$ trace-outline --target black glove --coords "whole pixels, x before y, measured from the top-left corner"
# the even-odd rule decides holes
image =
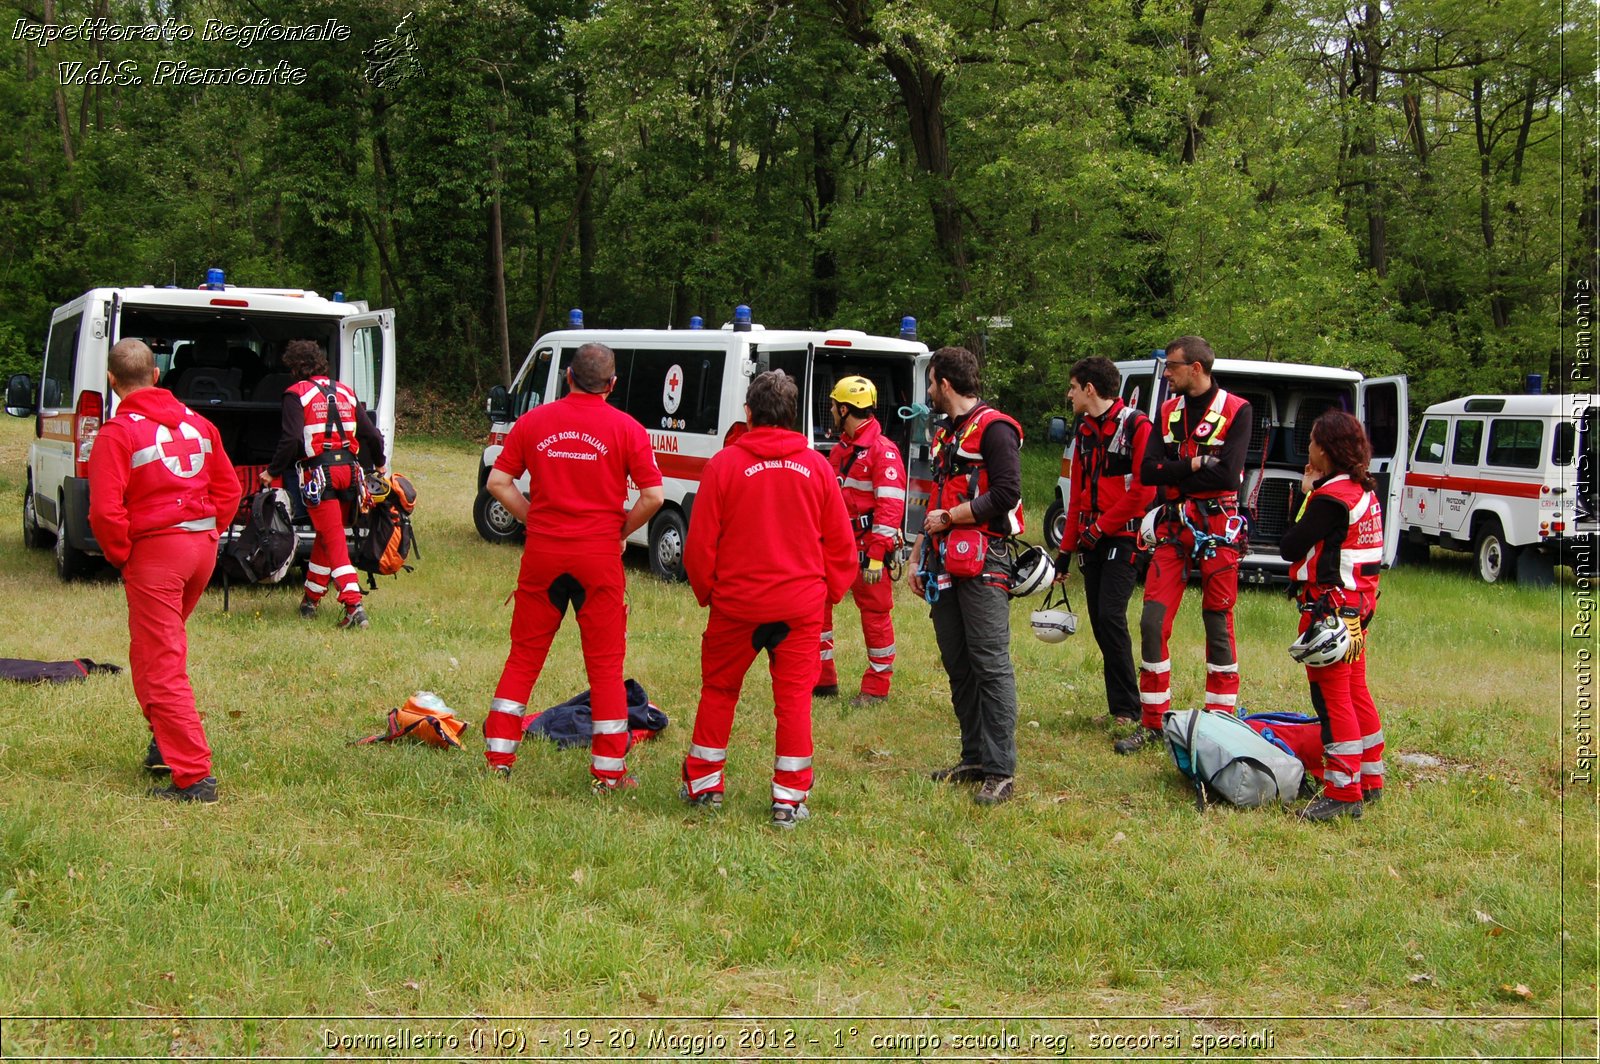
[[[1078,549],[1084,553],[1092,552],[1102,537],[1102,532],[1097,524],[1091,523],[1080,532],[1078,540]]]
[[[1071,552],[1064,550],[1059,552],[1054,561],[1054,568],[1057,576],[1064,576],[1070,572],[1072,557]]]

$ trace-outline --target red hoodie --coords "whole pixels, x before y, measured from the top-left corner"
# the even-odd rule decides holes
[[[854,581],[858,568],[855,538],[834,473],[825,457],[810,449],[803,434],[784,429],[761,426],[746,433],[707,462],[693,507],[684,564],[698,601],[734,619],[756,623],[819,615],[825,604],[838,603]]]
[[[120,569],[126,564],[134,540],[148,536],[203,529],[209,520],[214,536],[234,518],[243,492],[238,477],[225,452],[217,428],[161,387],[144,387],[121,398],[116,415],[104,424],[94,442],[89,463],[91,529],[107,560]]]

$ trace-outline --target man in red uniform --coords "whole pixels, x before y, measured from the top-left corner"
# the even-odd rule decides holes
[[[1078,415],[1065,526],[1056,563],[1057,581],[1067,579],[1074,550],[1079,553],[1089,619],[1103,658],[1103,673],[1109,716],[1116,722],[1138,725],[1142,715],[1127,618],[1128,604],[1137,581],[1137,535],[1139,523],[1154,497],[1154,489],[1138,479],[1152,429],[1150,419],[1118,398],[1122,378],[1113,362],[1101,356],[1078,361],[1071,369],[1068,400]]]
[[[515,761],[526,705],[570,604],[579,626],[592,706],[591,776],[597,793],[637,786],[626,770],[628,723],[623,671],[626,645],[625,582],[621,556],[627,537],[646,524],[664,502],[662,482],[646,432],[638,422],[606,402],[616,383],[614,352],[602,344],[586,344],[578,349],[566,375],[570,391],[564,398],[534,408],[516,421],[488,478],[487,489],[527,530],[515,596],[510,652],[493,696],[484,729],[487,762],[498,775],[508,776]],[[525,498],[514,481],[529,473],[529,498]],[[630,480],[639,490],[639,498],[625,511]]]
[[[824,611],[840,600],[859,571],[854,536],[830,465],[793,429],[798,393],[794,381],[778,370],[757,375],[748,386],[745,414],[750,430],[707,462],[693,510],[684,564],[698,602],[711,610],[702,641],[702,691],[683,773],[685,798],[693,803],[718,808],[725,787],[724,768],[734,712],[747,670],[762,649],[768,652],[776,722],[772,823],[786,829],[810,815],[805,803],[812,786],[811,692],[819,674],[818,645]]]
[[[1280,556],[1291,563],[1290,580],[1300,583],[1301,618],[1299,630],[1303,635],[1313,620],[1335,613],[1350,631],[1350,647],[1343,660],[1323,666],[1306,665],[1312,703],[1321,721],[1324,749],[1324,792],[1300,814],[1307,820],[1324,821],[1343,816],[1361,818],[1364,805],[1382,799],[1384,738],[1379,714],[1366,681],[1367,632],[1376,607],[1384,541],[1381,509],[1369,469],[1371,447],[1360,421],[1342,410],[1322,414],[1312,426],[1308,461],[1301,485],[1307,496],[1300,516],[1280,540]]]
[[[287,370],[298,379],[284,393],[279,447],[261,476],[263,487],[286,475],[292,466],[297,470],[301,497],[315,532],[300,609],[302,618],[313,619],[330,580],[338,587],[337,598],[344,607],[340,628],[368,628],[358,571],[351,565],[345,531],[364,489],[364,470],[385,468],[384,441],[365,408],[346,384],[330,379],[328,362],[318,342],[298,339],[287,344],[282,358]]]
[[[1220,388],[1211,377],[1214,353],[1204,338],[1187,335],[1168,344],[1164,371],[1174,396],[1163,403],[1156,425],[1162,446],[1148,448],[1139,472],[1144,482],[1157,488],[1157,508],[1146,519],[1154,540],[1152,561],[1146,580],[1141,630],[1140,695],[1143,727],[1113,745],[1117,753],[1130,754],[1158,739],[1164,713],[1171,707],[1169,637],[1191,571],[1197,567],[1202,581],[1202,607],[1206,641],[1205,709],[1235,713],[1239,686],[1238,662],[1233,626],[1233,608],[1237,598],[1239,557],[1247,547],[1238,496],[1253,419],[1249,402]]]
[[[151,791],[152,796],[179,801],[216,802],[218,791],[209,748],[187,672],[187,621],[211,576],[216,559],[220,527],[232,522],[243,492],[215,427],[155,384],[159,374],[150,348],[136,338],[118,342],[108,356],[108,379],[118,399],[116,414],[100,429],[89,462],[91,528],[107,560],[122,572],[129,617],[131,675],[136,697],[153,733],[154,750],[171,770],[171,785]]]
[[[1013,798],[1016,755],[1017,694],[1010,652],[1010,582],[1015,566],[1008,540],[1024,531],[1020,470],[1021,426],[979,398],[980,372],[976,357],[966,348],[944,347],[929,360],[928,404],[945,418],[934,434],[930,450],[934,487],[924,522],[924,536],[912,553],[919,567],[909,580],[911,591],[926,596],[960,731],[961,755],[957,764],[930,774],[936,782],[981,782],[973,801],[983,805],[996,805]]]
[[[892,619],[893,581],[886,578],[886,560],[898,547],[906,499],[905,467],[896,446],[883,432],[875,413],[877,395],[875,386],[863,376],[842,377],[831,394],[833,421],[841,436],[828,456],[856,534],[859,571],[851,590],[858,606],[869,664],[851,704],[858,707],[886,701],[890,690],[895,654],[895,637]],[[838,693],[832,606],[826,610],[821,645],[821,673],[814,694],[827,697]]]

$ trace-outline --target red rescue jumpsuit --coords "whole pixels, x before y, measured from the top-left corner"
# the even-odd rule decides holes
[[[646,432],[637,421],[608,404],[603,396],[576,391],[524,414],[513,427],[493,467],[516,479],[528,472],[530,505],[510,631],[511,647],[484,726],[487,762],[496,767],[514,765],[527,703],[570,604],[579,626],[592,707],[591,774],[610,785],[625,779],[628,735],[624,671],[626,620],[621,534],[630,479],[641,490],[663,483]]]
[[[187,622],[214,569],[220,526],[233,521],[243,492],[215,427],[162,388],[148,387],[129,392],[99,432],[89,462],[91,528],[108,562],[121,570],[129,617],[131,679],[137,699],[178,788],[185,788],[211,775],[211,754],[187,672]]]
[[[1314,608],[1356,610],[1365,633],[1375,610],[1384,539],[1381,508],[1376,496],[1346,475],[1338,474],[1316,483],[1299,520],[1285,533],[1280,551],[1291,563],[1290,580],[1304,582],[1301,591],[1302,612],[1299,630],[1302,635],[1312,621]],[[1313,704],[1322,722],[1324,749],[1324,795],[1340,801],[1355,801],[1382,789],[1384,739],[1380,718],[1366,681],[1367,654],[1365,644],[1353,661],[1306,669]]]
[[[337,586],[337,598],[348,610],[363,603],[359,574],[350,561],[345,531],[361,491],[362,466],[382,467],[384,441],[349,386],[321,375],[292,383],[285,393],[282,441],[267,472],[280,477],[286,474],[292,461],[298,465],[301,496],[315,533],[304,589],[305,598],[315,604],[326,594],[330,582]]]
[[[724,790],[728,737],[745,675],[760,650],[768,650],[776,723],[773,802],[798,806],[813,787],[811,693],[819,672],[818,644],[824,610],[840,600],[859,571],[853,532],[830,465],[799,433],[774,427],[753,428],[707,463],[692,513],[684,564],[697,600],[711,610],[702,642],[702,691],[683,774],[690,798]]]
[[[860,693],[872,696],[888,696],[891,686],[896,648],[892,614],[894,596],[893,583],[885,572],[876,583],[867,584],[864,571],[868,560],[884,561],[897,547],[906,504],[906,477],[904,464],[894,443],[883,434],[880,423],[875,419],[866,422],[853,437],[845,433],[828,456],[841,490],[855,532],[860,568],[851,589],[860,613],[869,666],[861,679]],[[832,605],[825,612],[821,642],[821,669],[818,686],[837,686]]]
[[[1158,731],[1171,704],[1169,639],[1192,565],[1199,567],[1206,638],[1205,710],[1236,712],[1240,677],[1232,616],[1238,589],[1238,560],[1245,540],[1237,499],[1252,419],[1249,403],[1215,385],[1193,405],[1204,410],[1191,424],[1192,406],[1182,394],[1164,402],[1156,426],[1162,430],[1162,448],[1151,448],[1142,471],[1144,482],[1158,486],[1157,542],[1146,579],[1141,627],[1140,696],[1143,727]],[[1222,465],[1216,470],[1189,471],[1192,457],[1217,456]],[[1196,555],[1196,529],[1213,539]],[[1230,522],[1238,539],[1227,542]]]

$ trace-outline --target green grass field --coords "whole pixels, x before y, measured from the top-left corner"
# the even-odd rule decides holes
[[[419,568],[368,597],[372,629],[353,633],[297,619],[295,587],[208,594],[190,624],[191,666],[225,799],[214,807],[178,807],[143,799],[145,730],[125,675],[54,687],[0,686],[0,1014],[0,1056],[404,1055],[912,1056],[920,1035],[925,1056],[1202,1056],[1195,1038],[1272,1038],[1210,1054],[1278,1057],[1595,1055],[1597,869],[1595,785],[1570,783],[1573,646],[1562,647],[1577,587],[1538,592],[1475,583],[1464,560],[1388,574],[1369,669],[1389,738],[1390,796],[1358,823],[1310,826],[1278,812],[1216,809],[1200,816],[1165,754],[1118,758],[1095,720],[1104,710],[1097,653],[1087,629],[1059,647],[1027,635],[1028,602],[1015,605],[1013,648],[1022,699],[1018,799],[991,811],[925,777],[957,753],[955,729],[925,607],[900,587],[895,697],[870,712],[819,701],[814,819],[787,834],[766,825],[772,725],[763,672],[753,670],[731,745],[727,810],[705,817],[679,803],[677,778],[697,695],[700,612],[687,588],[659,583],[631,556],[629,668],[674,721],[663,737],[631,755],[641,790],[600,802],[588,795],[586,755],[528,743],[510,781],[487,778],[476,731],[466,753],[347,743],[381,728],[383,713],[418,688],[436,691],[464,718],[480,724],[506,650],[517,551],[482,543],[470,523],[478,443],[402,438],[395,464],[419,485]],[[127,662],[124,602],[114,577],[61,585],[46,552],[21,549],[18,529],[29,421],[0,423],[0,586],[11,620],[0,655]],[[1304,709],[1305,675],[1287,659],[1296,613],[1280,594],[1246,590],[1236,615],[1247,709]],[[1198,704],[1203,677],[1199,605],[1190,597],[1174,634],[1176,703]],[[575,627],[561,633],[532,702],[553,705],[585,687]],[[852,605],[837,614],[842,675],[850,683],[866,662]],[[1056,456],[1039,450],[1027,462],[1033,524],[1048,503]],[[504,1027],[508,1047],[467,1042]],[[356,1036],[399,1032],[380,1052]],[[1403,754],[1431,754],[1437,767],[1409,767]],[[419,1046],[429,1029],[460,1040]]]

